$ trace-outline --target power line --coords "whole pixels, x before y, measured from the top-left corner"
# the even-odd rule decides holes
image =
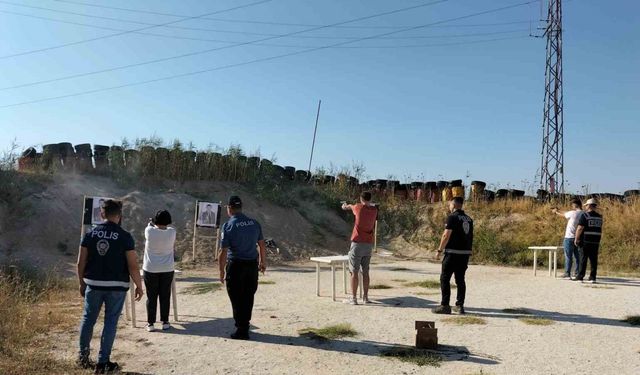
[[[154,26],[149,26],[142,28],[107,35],[83,40],[64,44],[56,46],[47,47],[43,48],[10,55],[1,56],[0,59],[20,56],[56,49],[74,45],[77,45],[98,40],[105,39],[145,30],[176,23],[199,18],[208,15],[217,14],[261,4],[272,1],[273,0],[260,0],[252,3],[234,7],[221,10],[200,15],[169,22],[164,24],[154,24]],[[0,1],[1,4],[4,1]]]
[[[531,36],[524,34],[519,36],[496,38],[457,42],[437,43],[419,44],[397,45],[352,46],[345,46],[327,47],[327,49],[412,49],[447,46],[470,45],[509,40],[527,38]],[[80,74],[67,76],[46,80],[36,81],[12,86],[0,87],[0,91],[3,91],[34,86],[49,83],[76,78],[87,75],[96,74],[100,72],[91,72],[87,74]],[[315,48],[310,46],[271,44],[264,43],[266,44],[252,44],[259,46],[265,46],[289,48]]]
[[[130,23],[150,26],[163,27],[182,30],[201,31],[252,36],[277,36],[280,34],[268,33],[219,29],[185,26],[152,23],[135,20],[131,20],[113,17],[95,15],[91,14],[68,11],[44,7],[20,4],[3,0],[0,0],[1,3],[27,8],[50,11],[57,13],[107,20],[119,22]],[[334,39],[338,40],[355,39],[360,37],[330,36],[320,36],[299,35],[291,37],[303,39]],[[308,25],[308,27],[321,27],[325,25]],[[212,19],[202,16],[195,18],[200,19]],[[401,29],[406,27],[394,27],[394,29]],[[304,24],[298,24],[299,27]],[[513,24],[511,23],[502,23],[505,24]],[[332,26],[337,27],[342,25]]]
[[[401,32],[409,31],[433,26],[434,25],[446,23],[510,9],[532,3],[539,0],[533,0],[521,3],[469,14],[462,16],[447,19],[400,30],[364,37],[357,41],[353,40],[341,42],[330,45],[311,48],[268,57],[260,58],[239,63],[224,65],[212,68],[178,74],[170,75],[153,79],[135,82],[127,83],[115,86],[83,91],[69,94],[21,102],[0,106],[0,108],[6,108],[55,100],[113,90],[168,80],[186,77],[216,71],[232,68],[289,57],[325,49],[353,43],[360,41],[378,38],[383,36],[392,35]]]
[[[192,52],[161,58],[130,64],[89,72],[76,74],[42,81],[19,85],[19,87],[30,86],[38,84],[55,82],[64,80],[120,70],[156,63],[168,61],[182,58],[195,56],[216,51],[238,47],[251,44],[258,42],[263,42],[291,35],[314,31],[330,27],[329,25],[297,31],[275,37],[269,37],[247,42],[241,42],[230,45]],[[380,17],[434,5],[448,1],[449,0],[439,0],[428,3],[425,3],[408,7],[357,18],[337,23],[335,24],[345,24],[373,18]],[[393,34],[403,31],[395,31],[387,34]]]
[[[186,17],[179,14],[135,9],[102,5],[77,1],[63,0],[51,0],[56,2],[72,4],[98,8],[132,12],[136,13],[174,17]],[[267,21],[249,20],[231,19],[219,18],[203,17],[200,19],[232,23],[243,23],[267,25],[280,26],[311,27],[323,26],[318,24],[295,23],[277,22]],[[362,25],[339,25],[334,28],[357,29],[401,29],[412,26],[388,26],[374,25],[370,26]],[[440,27],[473,27],[494,26],[520,24],[529,24],[530,20],[496,23],[482,24],[460,25],[443,25]]]
[[[494,32],[437,35],[415,36],[393,37],[379,38],[382,39],[394,40],[417,39],[446,38],[477,36],[489,35],[506,34],[529,30],[527,29],[518,29],[514,30],[506,30]],[[4,13],[14,15],[66,24],[113,31],[129,31],[125,29],[114,28],[58,19],[4,10],[0,10],[0,13]],[[226,43],[233,44],[239,41],[234,41],[219,39],[204,38],[181,36],[153,33],[131,31],[135,34],[160,37],[171,39],[200,41]],[[305,48],[309,45],[293,45],[271,44],[261,44],[255,43],[255,45],[282,47],[296,47]],[[358,37],[335,37],[335,39],[358,39]],[[0,56],[0,59],[5,57]],[[277,36],[278,34],[273,34]]]

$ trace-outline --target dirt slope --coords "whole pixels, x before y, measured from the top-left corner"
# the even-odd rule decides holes
[[[178,233],[177,244],[177,255],[184,261],[191,261],[195,203],[197,199],[217,201],[224,201],[230,194],[239,194],[244,200],[246,214],[255,218],[262,224],[265,237],[274,239],[281,249],[281,258],[285,260],[302,259],[311,255],[342,253],[346,251],[350,225],[335,213],[319,206],[313,206],[313,217],[309,220],[308,207],[284,208],[258,199],[240,185],[232,183],[200,182],[177,183],[169,181],[163,185],[127,187],[119,184],[106,177],[80,175],[55,175],[50,182],[39,191],[29,193],[26,199],[32,208],[14,221],[20,225],[5,226],[0,234],[0,258],[19,258],[43,266],[67,269],[74,263],[80,236],[83,196],[108,196],[124,199],[123,227],[135,236],[137,250],[142,251],[144,244],[143,231],[148,219],[159,209],[168,209],[171,213]],[[208,229],[198,229],[197,262],[209,262],[213,256],[213,241],[199,236],[214,233]],[[313,219],[318,216],[323,218],[323,225],[319,225]],[[222,217],[223,222],[228,218],[224,211]]]

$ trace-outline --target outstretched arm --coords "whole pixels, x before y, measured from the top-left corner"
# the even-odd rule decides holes
[[[227,254],[228,248],[226,247],[222,247],[220,253],[218,257],[219,275],[220,281],[223,285],[225,282],[225,269],[227,261]]]
[[[88,256],[88,248],[81,246],[79,250],[78,258],[77,263],[77,274],[79,282],[79,288],[81,296],[84,297],[86,288],[86,285],[83,279],[87,262]]]

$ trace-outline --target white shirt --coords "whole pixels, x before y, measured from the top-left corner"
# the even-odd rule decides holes
[[[577,225],[577,221],[578,217],[583,211],[578,209],[579,210],[574,210],[565,212],[564,215],[567,220],[568,218],[568,222],[566,228],[565,234],[565,238],[574,239],[575,237]]]
[[[155,273],[166,272],[170,272],[174,271],[174,247],[176,236],[175,228],[169,227],[162,229],[149,225],[145,230],[145,247],[143,265],[143,270],[149,272]]]

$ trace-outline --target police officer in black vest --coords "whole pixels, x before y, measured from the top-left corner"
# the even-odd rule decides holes
[[[574,280],[583,282],[586,272],[587,259],[589,260],[591,267],[590,275],[588,280],[591,284],[596,282],[599,246],[602,233],[603,219],[602,215],[596,212],[598,202],[592,198],[586,201],[586,211],[582,212],[577,221],[577,225],[575,241],[575,245],[581,249],[581,260],[579,273]]]
[[[463,210],[464,199],[461,197],[455,197],[449,203],[449,209],[451,213],[448,217],[437,254],[437,260],[444,251],[444,257],[442,263],[442,269],[440,278],[442,297],[441,305],[433,310],[433,313],[440,314],[451,314],[450,299],[451,292],[450,285],[451,276],[455,274],[455,279],[457,287],[457,299],[455,307],[458,313],[464,314],[464,303],[466,291],[465,274],[472,251],[473,235],[473,221]]]
[[[230,196],[226,210],[231,219],[221,227],[221,246],[222,250],[219,259],[220,278],[222,283],[226,283],[227,290],[232,306],[236,329],[235,333],[231,334],[232,339],[248,340],[250,323],[254,301],[254,296],[258,286],[258,272],[266,271],[266,249],[260,224],[255,220],[243,214],[242,209],[242,202],[239,196]],[[259,248],[258,252],[256,244]]]

